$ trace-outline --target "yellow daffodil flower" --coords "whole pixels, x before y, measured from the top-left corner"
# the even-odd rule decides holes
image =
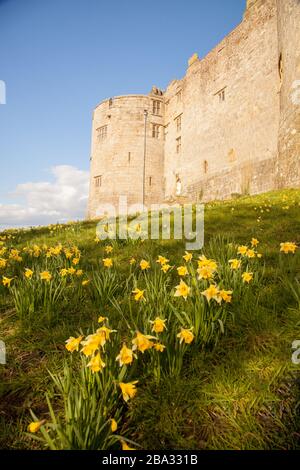
[[[99,351],[90,361],[87,365],[87,367],[90,367],[93,373],[101,371],[105,366],[106,364],[102,361]]]
[[[111,258],[105,258],[102,260],[105,267],[109,268],[113,266],[113,262]]]
[[[140,263],[140,267],[142,270],[146,270],[150,268],[150,263],[147,261],[143,259],[143,261],[142,259]]]
[[[24,274],[27,279],[31,279],[33,275],[33,271],[31,269],[27,268],[26,267],[25,272]]]
[[[40,273],[40,279],[43,280],[47,281],[48,282],[52,279],[52,275],[47,271],[43,271],[45,272]]]
[[[190,344],[194,339],[194,335],[192,332],[192,328],[188,329],[181,328],[180,334],[179,332],[176,337],[180,339],[180,345],[183,341],[186,344]]]
[[[38,432],[42,425],[43,426],[46,422],[46,420],[43,420],[39,421],[31,422],[28,426],[28,431],[32,433],[34,433]]]
[[[291,242],[283,242],[285,243],[280,243],[280,251],[286,253],[284,254],[292,253],[294,254],[297,248],[297,245],[295,243]]]
[[[192,254],[186,251],[185,250],[185,255],[183,255],[183,259],[187,262],[190,262],[192,260],[193,256]]]
[[[174,296],[179,297],[183,297],[186,301],[188,294],[189,296],[190,290],[190,288],[181,278],[180,283],[180,284],[176,286],[176,291],[174,295]]]
[[[133,346],[132,349],[133,351],[138,350],[143,353],[147,350],[152,348],[154,343],[149,340],[153,339],[157,339],[156,338],[150,335],[145,335],[139,332],[137,332],[135,337],[132,341]]]
[[[230,259],[229,261],[230,267],[232,270],[236,270],[240,268],[241,264],[241,261],[237,259]]]
[[[188,270],[187,270],[186,266],[179,266],[177,269],[178,275],[181,276],[186,276],[188,274]]]
[[[69,352],[78,351],[79,349],[80,344],[83,338],[83,336],[80,336],[76,338],[71,336],[70,338],[66,340],[66,348]]]
[[[134,358],[133,350],[128,348],[124,342],[119,354],[116,358],[117,361],[119,361],[120,368],[121,367],[124,365],[127,365],[132,363]]]
[[[152,330],[153,331],[156,333],[160,333],[164,331],[166,329],[166,325],[165,324],[167,320],[164,320],[158,317],[156,317],[154,321],[150,321],[151,324],[153,325]]]
[[[131,399],[135,396],[137,392],[136,385],[134,385],[138,383],[138,380],[134,381],[126,383],[120,382],[119,385],[121,389],[123,397],[126,403],[129,399]]]
[[[253,278],[253,273],[249,272],[244,272],[242,275],[243,282],[246,283],[250,283],[250,282]]]
[[[136,301],[140,301],[145,300],[144,294],[145,290],[141,290],[137,288],[132,291],[132,292],[134,295],[134,297]]]

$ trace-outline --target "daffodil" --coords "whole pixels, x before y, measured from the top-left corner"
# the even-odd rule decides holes
[[[125,441],[121,441],[122,446],[122,450],[125,451],[133,451],[137,449],[135,449],[130,447]]]
[[[164,320],[158,317],[156,317],[154,321],[150,321],[151,324],[153,325],[152,330],[153,331],[156,333],[160,333],[164,331],[166,329],[166,325],[165,324],[167,320]]]
[[[68,272],[68,269],[64,268],[63,267],[60,271],[60,276],[63,277],[67,276]]]
[[[126,402],[130,399],[131,399],[135,396],[137,392],[136,385],[138,382],[138,380],[134,381],[126,383],[120,382],[119,385],[121,389],[123,397],[123,398]]]
[[[41,272],[40,275],[40,279],[43,280],[47,281],[48,282],[52,279],[52,275],[47,271],[43,271],[45,272]]]
[[[136,263],[136,259],[132,257],[129,261],[129,264],[132,265]]]
[[[109,245],[105,247],[104,251],[108,254],[109,254],[113,251],[113,247],[110,245]]]
[[[158,263],[162,265],[160,266],[162,266],[168,263],[169,261],[168,259],[163,256],[159,255],[156,261]]]
[[[204,266],[202,267],[198,267],[197,270],[198,275],[198,279],[211,279],[214,275],[214,270],[213,270],[208,266]]]
[[[209,303],[211,299],[213,299],[219,302],[219,290],[217,286],[213,284],[211,284],[206,290],[202,292],[202,295],[204,295]]]
[[[251,246],[254,247],[258,246],[259,242],[256,238],[252,238],[251,242]]]
[[[133,351],[138,350],[143,353],[147,350],[152,348],[154,343],[151,340],[156,338],[150,335],[145,335],[139,332],[137,332],[135,337],[132,341],[133,346],[132,349]]]
[[[79,349],[80,344],[83,338],[83,336],[80,336],[76,338],[71,336],[70,338],[66,340],[66,348],[69,352],[78,351]]]
[[[176,291],[174,295],[174,296],[179,297],[183,297],[186,301],[188,294],[189,296],[190,290],[190,288],[181,278],[180,283],[180,284],[176,286]]]
[[[112,418],[111,421],[111,431],[114,432],[118,429],[118,425],[116,420]]]
[[[230,303],[232,300],[232,291],[222,290],[220,290],[219,295],[223,301],[224,300],[226,303]]]
[[[90,367],[93,373],[101,371],[105,366],[105,364],[101,358],[99,351],[94,357],[92,357],[90,361],[87,365],[87,367]]]
[[[83,280],[81,284],[83,285],[81,286],[87,286],[85,285],[89,284],[90,281],[88,280]]]
[[[42,425],[44,425],[46,422],[46,420],[40,420],[42,421],[37,421],[31,422],[28,426],[28,431],[32,433],[34,433],[38,432]]]
[[[107,317],[103,316],[99,316],[98,319],[98,323],[102,323],[108,319]]]
[[[76,273],[76,269],[73,267],[71,267],[67,269],[68,273],[68,274],[73,275]]]
[[[102,348],[106,343],[106,341],[109,341],[111,332],[112,333],[117,331],[116,330],[112,330],[104,326],[103,326],[96,330],[96,335],[99,336],[99,343],[101,346]]]
[[[249,258],[254,258],[256,255],[254,250],[252,249],[247,249],[246,253],[245,255]]]
[[[230,267],[232,270],[236,270],[240,268],[241,264],[241,261],[238,259],[230,259],[229,261]]]
[[[248,247],[244,245],[242,245],[238,247],[237,252],[237,253],[241,255],[245,255],[247,253]]]
[[[167,273],[171,267],[169,264],[163,264],[161,267],[161,271],[164,271],[162,272]]]
[[[119,361],[120,368],[121,367],[124,365],[127,365],[132,363],[134,358],[133,350],[127,347],[125,343],[124,343],[121,349],[119,354],[116,358],[117,361]]]
[[[33,271],[31,269],[27,268],[26,267],[25,272],[24,274],[27,279],[31,279],[33,275]]]
[[[10,287],[11,281],[12,283],[13,278],[9,278],[4,276],[2,276],[2,284],[5,286]]]
[[[251,272],[244,272],[242,275],[243,282],[246,283],[250,283],[250,282],[253,278],[253,273]]]
[[[140,301],[145,300],[144,294],[145,290],[141,290],[137,288],[135,288],[132,292],[134,295],[134,297],[136,301]]]
[[[294,254],[297,248],[297,245],[295,243],[291,242],[283,242],[285,243],[280,243],[280,251],[286,253],[284,254],[292,253]]]
[[[181,276],[186,276],[188,274],[188,270],[187,270],[186,266],[179,266],[177,269],[178,275]]]
[[[177,338],[181,339],[180,340],[180,345],[183,341],[186,344],[190,344],[194,339],[194,335],[192,332],[192,328],[188,329],[181,328],[181,331],[177,334]]]
[[[105,258],[101,261],[103,261],[103,265],[108,268],[112,267],[113,266],[113,262],[111,258]]]
[[[157,351],[159,352],[163,352],[166,347],[166,346],[160,343],[155,343],[157,344],[154,344],[153,348]]]
[[[185,255],[183,255],[183,259],[187,262],[190,262],[192,260],[193,256],[192,254],[186,251],[185,250]]]
[[[146,270],[150,268],[150,263],[147,261],[143,259],[142,261],[141,259],[140,266],[142,270]]]
[[[211,259],[207,259],[205,255],[201,255],[199,258],[198,263],[198,268],[206,267],[206,268],[210,269],[212,273],[216,271],[217,269],[217,263],[215,260]]]
[[[96,352],[99,348],[100,347],[103,340],[103,336],[96,333],[91,335],[90,335],[83,341],[80,343],[84,346],[83,347],[81,351],[85,356],[90,356]]]

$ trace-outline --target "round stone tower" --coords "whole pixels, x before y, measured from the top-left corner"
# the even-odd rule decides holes
[[[104,101],[97,106],[93,113],[90,190],[88,213],[88,218],[94,218],[102,215],[104,204],[114,205],[117,214],[119,211],[120,196],[126,196],[128,206],[143,203],[147,206],[161,202],[163,198],[164,131],[163,124],[164,105],[162,92],[154,87],[149,95],[131,95],[115,97]]]
[[[277,0],[278,16],[279,59],[278,64],[279,73],[281,78],[280,95],[280,117],[279,134],[278,157],[278,187],[300,187],[300,26],[300,0]]]

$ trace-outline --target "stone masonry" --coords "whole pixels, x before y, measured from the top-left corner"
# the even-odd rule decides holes
[[[90,190],[88,212],[88,218],[95,218],[103,214],[103,205],[108,203],[118,206],[119,196],[126,196],[129,204],[144,203],[148,206],[153,203],[203,201],[229,198],[238,194],[254,194],[278,188],[300,186],[300,0],[248,0],[243,20],[230,34],[205,57],[200,60],[196,53],[190,58],[185,78],[172,81],[164,92],[153,86],[149,95],[130,95],[111,98],[100,103],[93,112]]]

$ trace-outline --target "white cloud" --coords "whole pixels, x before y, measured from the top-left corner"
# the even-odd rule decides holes
[[[49,182],[27,183],[19,184],[11,195],[22,201],[18,204],[0,204],[0,228],[21,226],[46,225],[50,223],[63,222],[70,220],[76,220],[85,218],[88,198],[89,173],[68,165],[54,166],[50,171],[54,178],[54,182]]]

